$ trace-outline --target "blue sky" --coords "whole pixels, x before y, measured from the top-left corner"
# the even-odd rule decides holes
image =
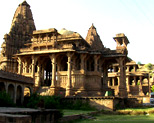
[[[124,33],[128,38],[130,42],[128,45],[128,56],[137,62],[139,61],[144,64],[149,63],[154,63],[153,51],[154,47],[153,39],[154,31],[154,0],[26,0],[31,5],[31,9],[33,14],[33,16],[37,30],[41,29],[56,28],[57,30],[61,30],[63,28],[77,32],[81,34],[85,38],[87,34],[88,29],[93,23],[97,30],[105,47],[112,49],[116,49],[116,44],[112,38],[118,33]],[[1,18],[0,23],[0,45],[3,41],[4,34],[9,33],[10,28],[12,19],[16,9],[23,0],[5,0],[1,2],[0,13]]]

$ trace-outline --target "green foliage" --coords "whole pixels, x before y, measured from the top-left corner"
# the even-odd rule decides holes
[[[137,85],[140,85],[140,81],[139,82],[138,80]]]
[[[59,96],[41,96],[37,94],[35,94],[31,95],[27,102],[25,103],[27,104],[26,107],[31,108],[37,108],[41,107],[39,108],[54,109],[67,109],[82,110],[95,110],[95,108],[90,106],[89,102],[86,100],[68,100],[64,99]]]
[[[31,95],[27,102],[27,107],[30,108],[38,108],[38,105],[41,99],[41,96],[36,93],[35,93]]]
[[[145,67],[148,71],[149,73],[149,77],[152,77],[153,75],[153,65],[150,63],[149,63],[145,65]]]
[[[80,110],[95,110],[95,108],[91,106],[90,105],[88,101],[82,100],[63,100],[61,103],[61,108],[63,109],[67,109]]]
[[[9,94],[8,94],[4,91],[2,92],[0,92],[0,107],[11,107],[16,105],[14,104],[12,99],[11,98]]]
[[[153,65],[150,63],[146,64],[145,65],[145,69],[146,67],[148,71],[149,69],[149,71],[153,69]]]
[[[151,92],[154,92],[154,84],[151,89]]]
[[[50,109],[59,109],[60,107],[60,97],[56,96],[43,96],[40,98],[44,100],[44,107]]]
[[[29,100],[25,102],[27,103],[26,107],[33,108],[37,108],[41,107],[39,108],[54,109],[59,109],[60,107],[60,97],[56,96],[41,96],[35,93],[36,94],[31,95],[29,99],[27,99]]]
[[[136,64],[140,65],[142,63],[140,61]]]

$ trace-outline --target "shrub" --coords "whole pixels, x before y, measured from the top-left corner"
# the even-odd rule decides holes
[[[38,105],[41,99],[41,96],[36,93],[35,93],[31,95],[27,102],[27,103],[26,107],[31,108],[38,108]]]
[[[59,109],[60,107],[60,97],[56,96],[42,96],[41,99],[44,100],[44,107],[50,109],[48,108],[53,109]]]
[[[33,108],[37,108],[41,107],[39,108],[54,109],[67,109],[82,110],[94,110],[95,108],[90,106],[89,102],[87,101],[89,100],[69,100],[62,98],[59,96],[41,96],[37,94],[32,94],[34,95],[31,95],[29,99],[25,102],[27,103],[26,107]]]
[[[90,105],[89,102],[84,100],[85,101],[81,100],[70,100],[62,99],[61,104],[61,108],[63,109],[67,109],[80,110],[95,110],[95,108]]]
[[[12,99],[11,99],[10,95],[3,91],[4,92],[0,92],[0,107],[11,107],[16,105],[14,104]]]

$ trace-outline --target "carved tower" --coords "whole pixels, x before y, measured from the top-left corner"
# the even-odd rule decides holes
[[[20,48],[24,48],[26,43],[30,42],[31,36],[31,35],[35,29],[36,30],[32,14],[30,7],[30,5],[25,1],[20,4],[19,5],[16,10],[13,18],[11,26],[10,31],[9,33],[4,35],[4,41],[1,46],[2,49],[0,57],[0,69],[11,72],[17,72],[17,62],[13,57],[14,54],[19,53],[20,49]]]
[[[91,46],[92,50],[103,50],[104,49],[104,45],[103,45],[101,40],[96,30],[96,29],[93,24],[92,25],[89,29],[87,35],[86,40],[90,46]]]

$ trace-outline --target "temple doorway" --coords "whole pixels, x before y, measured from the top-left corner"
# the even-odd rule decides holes
[[[44,70],[44,85],[47,86],[51,86],[52,78],[52,64],[50,59],[47,59],[46,62]]]

